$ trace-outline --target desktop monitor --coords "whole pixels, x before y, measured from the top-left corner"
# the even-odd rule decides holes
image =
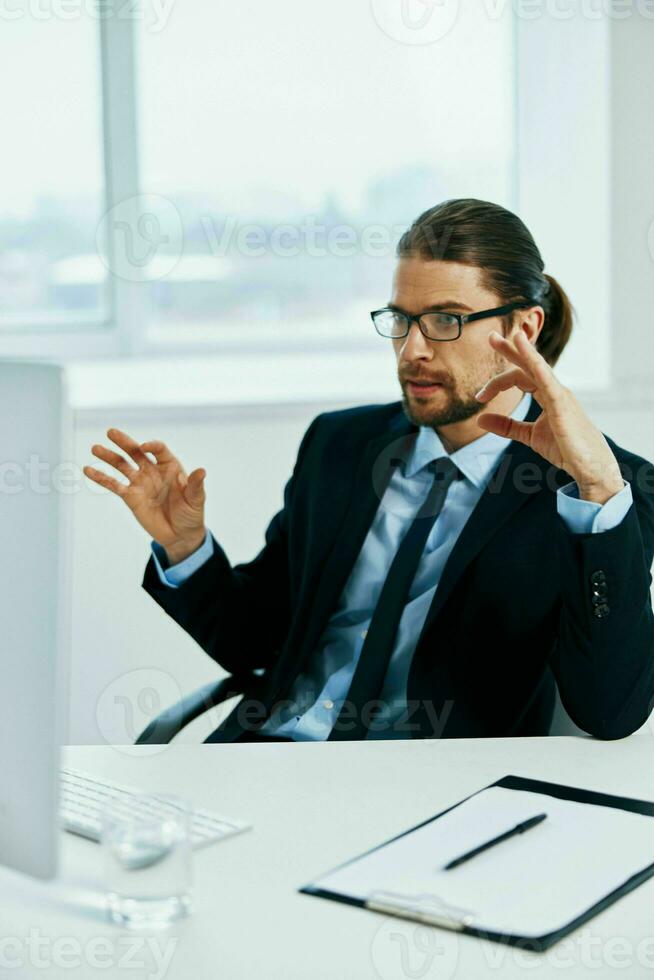
[[[45,879],[55,875],[59,834],[58,805],[59,748],[62,730],[68,631],[68,515],[74,478],[71,461],[72,442],[62,367],[44,364],[0,360],[0,657],[2,666],[0,708],[0,862],[9,867]]]

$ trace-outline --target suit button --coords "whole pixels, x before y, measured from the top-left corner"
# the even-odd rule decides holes
[[[607,595],[608,589],[606,582],[598,582],[593,585],[592,595],[595,596],[602,597]]]
[[[596,606],[593,611],[596,618],[603,618],[607,616],[610,612],[610,608],[608,604],[604,603]]]
[[[606,573],[602,570],[597,570],[592,572],[590,576],[590,582],[594,585],[598,584],[602,584],[606,582]]]
[[[597,607],[601,606],[606,604],[606,598],[604,595],[600,595],[593,593],[591,597],[592,604]]]

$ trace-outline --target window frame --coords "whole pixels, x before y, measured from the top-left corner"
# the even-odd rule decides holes
[[[304,353],[323,349],[324,339],[316,341],[296,334],[280,341],[265,330],[257,340],[242,341],[233,330],[223,336],[182,342],[177,338],[153,337],[149,327],[148,282],[134,282],[133,278],[117,274],[122,266],[129,267],[125,236],[113,235],[107,243],[111,269],[106,276],[107,315],[101,318],[81,317],[74,323],[74,317],[54,318],[51,326],[28,317],[14,325],[0,327],[0,357],[33,357],[66,361],[120,358],[133,356],[160,357],[251,352],[255,345],[258,352]],[[102,214],[106,214],[118,203],[137,199],[141,191],[139,162],[137,33],[140,23],[138,18],[109,15],[98,18],[99,35],[101,106],[102,123],[101,127],[104,191]],[[514,145],[509,180],[512,206],[518,205],[518,150],[515,111],[517,81],[516,36],[516,16],[510,13],[514,67],[513,87]],[[346,342],[341,337],[339,342],[344,353],[368,350],[370,345],[359,337]]]
[[[134,283],[108,272],[106,283],[107,315],[102,317],[57,317],[49,327],[44,320],[26,318],[20,323],[0,327],[0,357],[35,357],[47,359],[105,358],[143,352],[146,329],[144,318],[144,292],[139,283]],[[101,129],[104,191],[101,213],[106,214],[117,202],[136,197],[139,189],[136,101],[135,19],[115,17],[98,18],[99,39],[101,111]],[[119,269],[122,260],[120,238],[113,236],[107,243],[112,268]]]

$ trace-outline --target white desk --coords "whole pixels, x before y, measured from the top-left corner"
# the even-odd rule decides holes
[[[0,977],[147,977],[171,980],[373,980],[476,980],[481,977],[650,977],[654,966],[654,881],[646,883],[546,954],[527,953],[299,894],[296,889],[322,872],[443,809],[473,791],[508,773],[574,784],[591,789],[654,799],[654,738],[644,733],[616,743],[573,738],[225,746],[181,745],[156,751],[105,747],[71,748],[65,754],[67,764],[147,789],[178,792],[198,804],[253,822],[254,830],[198,853],[195,862],[194,915],[171,931],[147,937],[170,962],[157,968],[144,938],[105,923],[96,890],[102,877],[99,846],[63,834],[62,879],[46,886],[0,870],[3,900],[0,936]]]

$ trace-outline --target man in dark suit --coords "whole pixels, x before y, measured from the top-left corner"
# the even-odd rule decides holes
[[[253,561],[234,567],[204,525],[204,469],[189,474],[159,440],[140,444],[115,429],[108,436],[131,459],[99,445],[92,452],[127,477],[127,485],[89,466],[84,470],[91,479],[122,497],[155,541],[143,584],[149,593],[220,665],[237,674],[263,669],[256,696],[246,697],[208,740],[286,740],[537,735],[549,732],[556,683],[568,713],[582,729],[600,738],[622,738],[646,722],[654,696],[654,621],[650,598],[650,569],[654,552],[654,467],[605,437],[551,370],[570,337],[573,310],[557,281],[544,273],[541,256],[526,226],[512,213],[487,202],[455,199],[421,214],[401,239],[391,302],[371,315],[378,334],[393,341],[403,401],[320,414],[306,431],[280,511],[267,528],[265,545]]]

